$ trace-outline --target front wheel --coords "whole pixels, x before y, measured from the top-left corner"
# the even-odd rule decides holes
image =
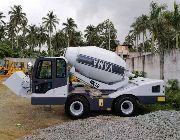
[[[65,110],[68,115],[74,119],[82,118],[87,116],[89,113],[89,104],[87,100],[83,97],[79,96],[73,96],[75,97],[71,97],[66,101]]]
[[[128,96],[123,96],[125,97],[120,97],[115,103],[115,111],[117,115],[127,117],[133,116],[137,114],[138,105],[136,100],[132,97]]]

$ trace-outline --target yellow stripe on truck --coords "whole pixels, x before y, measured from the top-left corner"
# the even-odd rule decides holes
[[[159,97],[157,97],[157,101],[160,102],[165,102],[165,97],[163,96]]]

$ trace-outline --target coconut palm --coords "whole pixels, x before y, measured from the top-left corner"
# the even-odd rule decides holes
[[[13,50],[14,47],[14,39],[16,35],[15,30],[14,24],[13,26],[10,22],[9,24],[8,22],[7,27],[8,33],[7,31],[8,37],[11,41],[11,46]]]
[[[71,46],[70,45],[71,40],[73,33],[75,30],[76,27],[77,29],[77,24],[75,24],[75,21],[71,18],[67,18],[67,23],[63,23],[63,26],[65,26],[63,29],[65,32],[67,36],[67,41],[68,39],[67,43],[67,47]]]
[[[60,23],[58,22],[59,20],[55,14],[54,15],[53,11],[52,11],[48,13],[47,16],[48,17],[44,17],[42,18],[44,27],[48,30],[49,38],[49,48],[48,46],[49,55],[52,55],[52,53],[50,53],[50,51],[52,47],[51,39],[52,37],[53,30],[56,29],[56,25]]]
[[[5,40],[6,31],[6,27],[1,25],[0,28],[0,40],[1,42],[4,38]]]
[[[21,28],[23,24],[27,24],[28,20],[27,21],[26,15],[22,10],[22,9],[21,5],[13,5],[15,6],[11,7],[11,9],[8,14],[10,15],[10,24],[9,24],[11,27],[12,29],[13,27],[16,35],[17,49],[18,47],[18,35],[21,30]]]
[[[148,27],[149,26],[148,21],[149,20],[147,15],[143,15],[139,17],[139,25],[138,23],[139,29],[142,34],[143,39],[142,39],[143,41],[142,45],[143,43],[143,51],[145,47],[145,36],[147,40],[146,31]]]
[[[176,4],[176,2],[174,2],[174,9],[172,19],[172,23],[173,27],[175,30],[176,37],[175,35],[176,41],[176,48],[178,48],[179,43],[178,38],[179,40],[180,26],[180,18],[179,5]]]
[[[91,25],[88,25],[85,30],[84,32],[85,32],[84,38],[85,36],[87,44],[88,45],[96,45],[97,35],[98,37],[97,33],[97,30],[95,26]]]
[[[159,29],[158,31],[157,24],[158,26],[161,22],[161,19],[162,11],[166,9],[166,5],[160,5],[160,7],[157,3],[151,2],[150,7],[150,11],[149,24],[149,26],[150,24],[149,29],[152,35],[151,41],[152,39],[151,46],[152,44],[151,48],[152,54],[154,51],[154,47],[155,37],[157,36]]]
[[[38,44],[37,37],[38,39],[38,35],[37,32],[38,34],[38,29],[36,25],[29,25],[27,38],[28,42],[30,49],[29,47],[30,51],[34,51],[34,49],[37,45]]]
[[[0,23],[1,27],[3,25],[5,25],[5,23],[3,19],[4,18],[6,17],[3,15],[3,12],[0,12]]]
[[[45,44],[48,38],[48,35],[46,33],[46,29],[42,26],[41,25],[38,29],[37,35],[38,39],[37,37],[38,42],[39,52],[41,51],[41,46]]]
[[[54,48],[54,49],[57,54],[63,50],[64,50],[64,49],[67,45],[67,38],[65,33],[61,30],[57,32],[55,33],[57,34],[53,35],[52,40],[52,44]]]

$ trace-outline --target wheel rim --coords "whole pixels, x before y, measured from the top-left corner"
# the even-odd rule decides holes
[[[83,110],[84,108],[82,103],[78,101],[73,102],[70,106],[70,110],[71,112],[74,116],[78,116],[82,114],[83,112]]]
[[[126,101],[128,100],[124,101],[121,105],[121,110],[123,113],[127,115],[133,112],[134,106],[133,108],[133,103],[130,101]]]

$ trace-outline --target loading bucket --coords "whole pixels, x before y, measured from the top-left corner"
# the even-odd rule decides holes
[[[30,80],[29,76],[25,75],[22,71],[17,71],[19,72],[16,72],[13,74],[4,82],[2,83],[5,85],[12,91],[17,95],[23,97],[29,98],[31,97],[30,92]]]

